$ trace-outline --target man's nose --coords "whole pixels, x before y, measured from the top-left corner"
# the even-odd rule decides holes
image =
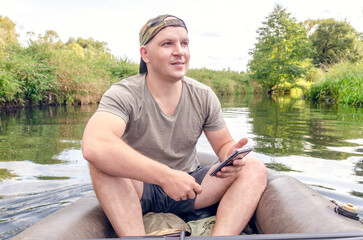
[[[175,45],[173,54],[176,55],[180,55],[184,54],[183,48],[180,42],[179,44],[177,44]]]

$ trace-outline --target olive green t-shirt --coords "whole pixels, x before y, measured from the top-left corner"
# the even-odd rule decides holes
[[[174,169],[190,172],[196,169],[199,164],[196,154],[196,145],[199,137],[204,130],[212,131],[221,129],[225,126],[225,122],[223,118],[220,103],[217,97],[209,87],[193,79],[186,77],[182,78],[182,94],[176,110],[173,116],[169,116],[163,113],[158,104],[153,97],[145,81],[145,74],[140,74],[125,79],[113,85],[103,96],[97,111],[103,111],[112,113],[122,118],[126,123],[126,129],[122,139],[137,151]]]

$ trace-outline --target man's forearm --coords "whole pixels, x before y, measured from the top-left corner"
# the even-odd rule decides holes
[[[107,136],[99,137],[93,136],[91,139],[86,136],[82,143],[82,151],[85,159],[91,163],[96,168],[109,175],[133,179],[154,184],[160,184],[158,176],[166,175],[171,169],[165,165],[149,158],[139,153],[118,137],[114,136]]]

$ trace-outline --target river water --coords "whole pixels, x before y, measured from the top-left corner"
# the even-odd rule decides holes
[[[274,98],[259,96],[244,96],[235,98],[221,99],[224,117],[231,133],[235,140],[245,136],[255,148],[253,154],[263,160],[267,166],[292,176],[305,183],[327,198],[342,203],[350,202],[356,206],[362,217],[363,209],[363,109],[346,106],[332,106],[318,105],[307,101],[285,97]],[[51,107],[47,106],[0,112],[0,239],[8,239],[46,216],[78,199],[92,190],[87,162],[83,158],[80,150],[82,133],[87,121],[97,108],[96,105],[86,106]],[[198,151],[212,151],[204,135],[202,135],[198,144]]]

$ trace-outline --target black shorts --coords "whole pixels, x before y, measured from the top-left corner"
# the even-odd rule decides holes
[[[191,199],[176,201],[170,198],[163,190],[159,185],[144,183],[143,195],[140,202],[143,210],[143,214],[150,212],[156,212],[173,213],[177,215],[182,218],[186,222],[203,218],[215,215],[218,204],[213,205],[209,207],[197,210],[194,209],[194,205],[195,199]],[[205,167],[199,167],[194,171],[188,174],[194,177],[197,183],[201,184],[204,178],[211,166],[207,166]]]

